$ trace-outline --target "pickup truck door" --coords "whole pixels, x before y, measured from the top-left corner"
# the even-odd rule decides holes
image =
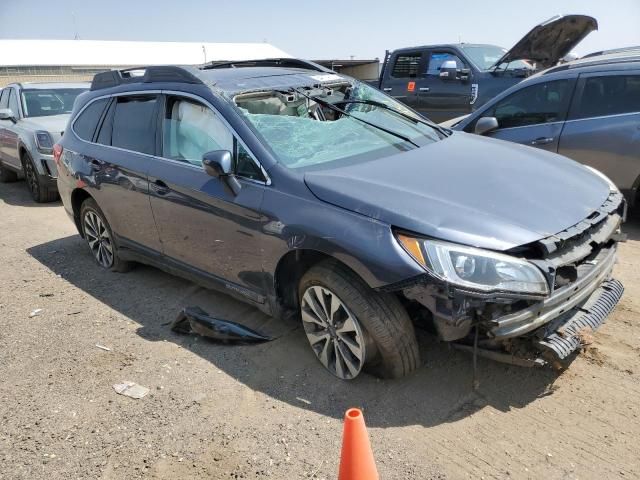
[[[606,174],[619,188],[626,192],[630,192],[640,174],[640,70],[626,70],[620,71],[583,74],[579,77],[569,114],[560,138],[558,152],[581,163],[591,166]]]
[[[421,78],[418,83],[418,110],[432,120],[439,123],[459,116],[471,113],[472,88],[471,71],[464,62],[453,50],[443,49],[429,50],[425,63],[425,67],[421,73]],[[459,74],[454,78],[440,78],[440,68],[445,61],[455,61],[459,71],[465,69],[470,70],[465,79]]]
[[[537,83],[518,90],[498,101],[486,110],[482,117],[494,117],[498,120],[499,128],[486,134],[486,136],[506,140],[540,148],[553,152],[557,152],[560,137],[566,117],[569,103],[575,83],[575,79],[562,79]]]
[[[382,90],[386,93],[416,110],[418,110],[418,94],[419,86],[417,85],[420,80],[419,73],[423,70],[426,54],[424,50],[416,50],[414,51],[405,51],[392,55],[385,69],[382,85]]]

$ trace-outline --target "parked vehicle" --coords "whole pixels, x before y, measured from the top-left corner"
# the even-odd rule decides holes
[[[451,122],[454,129],[532,146],[558,153],[603,172],[620,188],[632,205],[637,200],[640,175],[640,54],[630,55],[602,55],[579,60],[549,69],[525,80],[492,100],[468,117]]]
[[[585,327],[596,329],[619,300],[623,285],[610,278],[625,204],[622,196],[604,177],[562,156],[444,129],[368,85],[306,62],[290,60],[240,63],[203,68],[154,67],[133,71],[114,71],[95,75],[91,91],[78,97],[70,123],[54,153],[58,163],[58,185],[63,203],[101,268],[125,272],[132,261],[150,264],[235,296],[276,317],[299,316],[314,354],[331,373],[342,379],[355,378],[364,368],[389,378],[407,375],[421,363],[412,321],[433,326],[443,340],[472,343],[475,335],[484,349],[533,352],[522,362],[535,362],[541,349],[564,359],[580,345],[579,332]]]
[[[598,28],[595,18],[583,15],[554,16],[534,28],[509,50],[493,45],[470,44],[466,43],[422,46],[399,49],[386,54],[379,81],[379,88],[436,122],[440,122],[470,113],[495,96],[538,70],[553,66],[564,57],[587,35]]]
[[[33,199],[37,202],[51,202],[58,198],[56,183],[57,172],[52,153],[53,144],[60,139],[72,109],[75,98],[90,87],[88,83],[17,83],[6,86],[0,95],[0,182],[12,182],[24,177]]]

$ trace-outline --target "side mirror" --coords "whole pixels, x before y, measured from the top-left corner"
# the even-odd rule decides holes
[[[206,173],[211,176],[223,180],[232,191],[234,195],[238,194],[241,188],[241,184],[240,183],[233,173],[233,161],[231,152],[224,150],[216,150],[205,153],[202,158],[203,166]]]
[[[18,122],[17,121],[15,116],[11,109],[7,108],[3,109],[0,109],[0,120],[10,120],[14,123]]]
[[[232,157],[231,152],[224,150],[216,150],[205,153],[202,158],[204,169],[208,175],[218,178],[230,175],[232,170]]]
[[[478,135],[483,135],[499,128],[498,120],[494,117],[482,117],[477,121],[474,129],[474,133]]]
[[[457,80],[457,63],[453,60],[448,60],[443,62],[440,68],[439,74],[439,78],[443,80]]]

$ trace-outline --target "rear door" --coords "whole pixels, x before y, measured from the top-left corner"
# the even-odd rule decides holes
[[[0,120],[0,161],[4,160],[4,151],[6,147],[5,139],[6,135],[5,131],[7,126],[9,125],[10,121],[6,120]],[[8,108],[8,104],[9,92],[10,88],[8,87],[1,90],[0,97],[0,109],[4,109]]]
[[[541,82],[521,88],[504,98],[498,101],[484,112],[483,117],[494,117],[498,120],[499,128],[485,135],[487,136],[541,148],[549,151],[556,152],[576,79],[562,79]]]
[[[419,83],[423,80],[419,73],[423,70],[426,56],[426,51],[422,49],[417,49],[413,51],[405,51],[392,55],[386,68],[387,73],[385,73],[386,78],[383,84],[383,91],[412,108],[418,110],[419,107],[418,94],[420,87]]]
[[[120,247],[143,249],[150,252],[161,252],[161,246],[149,202],[147,172],[156,147],[156,113],[159,102],[159,95],[155,91],[112,97],[106,106],[103,100],[97,100],[87,106],[74,122],[73,127],[74,132],[90,144],[79,155],[83,164],[89,173],[86,182],[116,235]],[[98,129],[94,132],[92,127],[83,131],[83,125],[93,126],[91,119],[107,107],[100,117]],[[87,117],[86,122],[81,119],[85,113]]]
[[[423,71],[418,90],[418,109],[435,122],[442,122],[471,112],[472,89],[469,74],[465,80],[459,75],[454,78],[440,78],[440,69],[445,61],[455,61],[458,71],[465,69],[470,70],[469,66],[451,49],[430,49],[426,63],[426,67]]]
[[[263,301],[262,268],[262,216],[259,211],[265,188],[266,178],[254,158],[237,138],[219,113],[203,100],[189,96],[167,93],[159,119],[159,133],[162,137],[159,156],[151,163],[149,171],[152,210],[160,233],[164,254],[183,269],[187,268],[258,302]],[[234,156],[236,173],[242,186],[237,195],[232,192],[223,179],[214,178],[205,172],[202,165],[202,154],[214,150],[229,150]]]
[[[593,73],[580,75],[574,100],[560,140],[559,153],[602,171],[620,188],[628,192],[640,176],[640,70],[628,70],[623,72]]]

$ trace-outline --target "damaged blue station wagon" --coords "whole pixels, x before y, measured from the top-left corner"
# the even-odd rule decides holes
[[[620,192],[601,174],[556,154],[443,129],[382,93],[362,83],[301,60],[277,59],[191,67],[156,67],[96,74],[90,91],[79,97],[64,136],[54,150],[59,167],[58,187],[64,204],[100,267],[122,272],[133,262],[143,262],[227,292],[277,317],[299,316],[313,351],[325,368],[341,379],[353,379],[365,370],[387,377],[405,376],[420,364],[414,324],[431,326],[443,340],[474,346],[477,352],[530,365],[549,359],[564,359],[580,347],[580,332],[598,327],[618,302],[624,287],[611,277],[626,204]]]

